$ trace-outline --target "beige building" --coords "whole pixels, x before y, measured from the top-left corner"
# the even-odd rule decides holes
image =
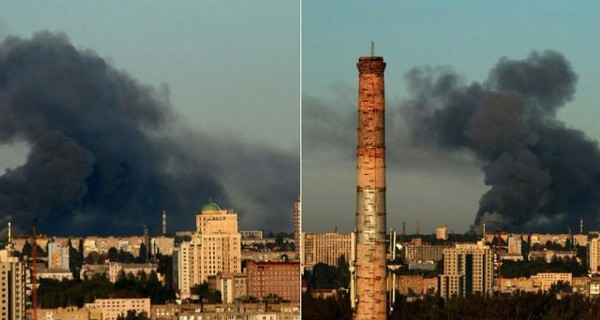
[[[508,246],[507,250],[509,255],[522,255],[522,238],[511,235],[508,238],[507,244]]]
[[[124,298],[120,299],[97,299],[92,303],[86,303],[85,308],[92,310],[101,310],[104,314],[104,320],[116,320],[119,315],[126,315],[128,310],[134,310],[138,314],[145,312],[148,317],[150,315],[151,309],[150,298]]]
[[[595,237],[590,239],[589,240],[587,246],[588,267],[590,274],[596,274],[600,273],[599,267],[600,265],[600,237]]]
[[[40,279],[52,279],[56,280],[61,281],[64,279],[71,280],[73,279],[73,275],[71,271],[67,270],[62,270],[38,269],[37,274],[37,278]]]
[[[172,320],[176,318],[179,313],[181,309],[181,305],[175,304],[165,304],[161,305],[151,305],[151,314],[149,318],[155,320]]]
[[[409,243],[404,246],[403,254],[405,262],[430,261],[440,261],[443,256],[444,249],[448,248],[448,246],[437,245],[423,244],[419,243],[415,244],[413,243]]]
[[[441,240],[448,240],[448,227],[447,225],[443,225],[436,228],[436,239]]]
[[[331,266],[337,266],[338,258],[343,254],[348,262],[352,246],[352,234],[350,233],[345,234],[334,232],[330,232],[328,233],[321,234],[315,233],[302,233],[302,239],[301,248],[303,252],[303,265],[304,269],[312,269],[313,266],[318,263],[324,263]]]
[[[150,241],[152,246],[152,253],[155,254],[159,253],[163,255],[171,255],[173,254],[174,242],[174,237],[173,237],[162,235],[163,236],[158,236],[152,237]]]
[[[154,271],[155,273],[157,269],[157,265],[149,263],[145,264],[128,264],[116,262],[108,262],[108,277],[110,282],[114,283],[118,280],[119,274],[123,271],[127,275],[130,273],[134,275],[138,275],[138,273],[144,273],[148,276]]]
[[[222,210],[216,203],[210,203],[203,206],[200,213],[196,214],[196,233],[192,234],[191,240],[180,243],[174,250],[174,260],[177,264],[173,274],[177,280],[177,287],[181,298],[190,298],[190,288],[207,281],[209,276],[215,276],[219,273],[241,273],[241,236],[238,230],[238,215],[232,210]]]
[[[221,293],[222,302],[229,304],[234,303],[236,300],[248,295],[247,294],[247,279],[245,273],[227,273],[223,274],[218,274],[216,280],[216,289],[220,291]]]
[[[538,290],[534,288],[533,280],[530,278],[521,277],[519,278],[498,278],[498,289],[500,293],[508,293],[513,294],[519,292],[533,292]]]
[[[53,270],[69,270],[69,247],[65,246],[58,242],[49,242],[48,245],[48,269]]]
[[[41,309],[37,311],[37,320],[105,320],[103,311],[98,309],[94,310],[91,310],[87,308],[78,308],[74,306],[69,306],[71,307],[52,309]]]
[[[437,291],[437,278],[426,278],[422,275],[397,275],[396,278],[396,287],[400,294],[407,296],[412,295],[416,295],[435,294]]]
[[[438,284],[440,295],[445,298],[453,296],[462,296],[474,294],[480,294],[487,295],[493,293],[493,253],[489,246],[485,245],[481,241],[476,244],[456,244],[454,248],[448,248],[443,251],[444,270],[444,274],[439,276]]]
[[[276,295],[293,303],[300,302],[300,267],[299,262],[259,262],[249,261],[246,266],[247,282],[247,291],[248,295],[258,298],[263,298],[269,295]]]
[[[0,250],[0,319],[25,319],[26,285],[26,267],[25,263],[19,261],[18,258],[10,256],[7,250]]]
[[[535,275],[531,276],[533,283],[534,288],[543,291],[541,292],[546,292],[550,290],[553,285],[559,282],[564,282],[570,285],[572,284],[572,273],[554,273],[548,272],[550,273],[539,273]]]
[[[181,306],[181,309],[177,316],[177,320],[202,320],[206,319],[215,320],[230,320],[234,319],[263,320],[300,320],[300,308],[298,304],[287,304],[289,303],[273,304],[258,303],[256,304],[238,304],[234,305],[212,304],[205,304],[203,310],[197,305]]]

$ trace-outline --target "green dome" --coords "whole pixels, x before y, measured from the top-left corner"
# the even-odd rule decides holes
[[[201,212],[210,211],[219,211],[223,210],[216,204],[217,203],[211,202],[205,205],[201,208]]]

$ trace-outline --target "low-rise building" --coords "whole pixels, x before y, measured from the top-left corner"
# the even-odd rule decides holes
[[[37,320],[104,320],[104,312],[98,309],[92,310],[85,308],[79,308],[75,306],[70,306],[65,308],[49,309],[41,309],[37,311]]]
[[[275,295],[291,302],[296,303],[300,301],[300,266],[299,262],[261,262],[249,261],[246,266],[247,282],[247,291],[248,295],[261,299],[271,295]]]
[[[138,314],[143,312],[147,315],[150,315],[151,309],[150,298],[123,298],[119,299],[97,299],[92,303],[86,303],[85,308],[92,310],[102,310],[104,313],[104,320],[116,320],[121,315],[126,315],[128,310],[134,310]]]
[[[245,273],[221,273],[216,276],[216,289],[220,291],[223,304],[224,303],[233,303],[237,300],[247,296],[247,279]]]
[[[110,282],[115,283],[118,279],[122,271],[126,276],[130,273],[134,275],[138,275],[140,273],[144,273],[149,276],[152,272],[156,272],[158,265],[149,263],[145,264],[139,264],[131,263],[131,264],[115,262],[109,262],[108,265],[108,273]]]
[[[550,290],[552,285],[556,284],[560,282],[568,283],[570,285],[572,282],[572,273],[557,273],[549,272],[547,273],[539,273],[535,275],[531,276],[531,278],[533,281],[534,288],[539,288],[541,291],[546,292]]]
[[[251,320],[300,320],[300,306],[297,304],[290,304],[286,303],[278,304],[269,304],[259,303],[257,304],[245,304],[227,305],[219,304],[215,305],[211,304],[206,304],[202,307],[197,305],[182,306],[181,310],[176,318],[179,320],[199,320],[203,319],[218,320],[246,319]]]

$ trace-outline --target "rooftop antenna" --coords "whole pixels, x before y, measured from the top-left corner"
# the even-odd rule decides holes
[[[375,56],[374,55],[375,44],[374,41],[371,41],[371,57]]]

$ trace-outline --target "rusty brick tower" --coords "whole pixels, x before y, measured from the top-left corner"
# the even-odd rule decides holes
[[[357,320],[376,319],[387,319],[386,264],[386,205],[385,158],[384,111],[385,104],[384,93],[384,70],[386,65],[382,57],[372,56],[366,57],[360,57],[357,66],[359,73],[358,113],[357,183],[356,212],[356,309],[353,318]]]

